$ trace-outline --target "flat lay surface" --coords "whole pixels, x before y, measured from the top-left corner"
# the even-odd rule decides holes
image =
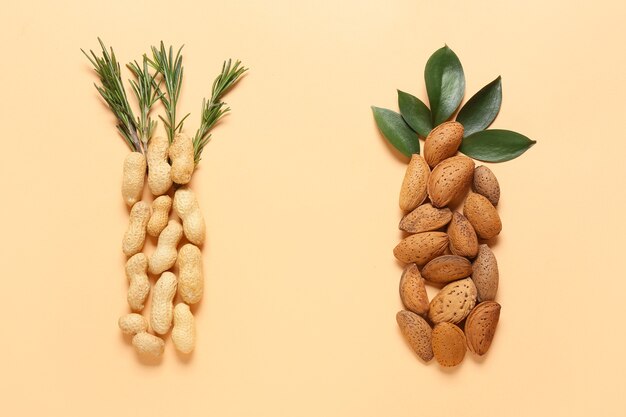
[[[624,52],[626,5],[618,1],[581,2],[449,1],[245,1],[109,2],[105,5],[72,0],[12,2],[0,16],[3,63],[0,67],[3,160],[0,164],[3,286],[0,398],[4,414],[14,416],[151,416],[172,415],[232,417],[453,415],[458,416],[618,416],[623,414],[625,325],[623,309],[626,286],[622,265],[626,202],[626,144],[621,123],[626,113],[626,56]],[[498,210],[504,228],[492,249],[500,267],[500,320],[490,352],[480,359],[470,353],[456,369],[443,369],[434,361],[424,365],[403,340],[394,317],[401,308],[398,288],[402,267],[391,252],[401,238],[398,195],[408,160],[386,143],[375,125],[370,105],[397,110],[397,88],[427,101],[423,72],[427,58],[446,43],[453,48],[463,64],[467,84],[465,99],[501,74],[503,106],[492,127],[515,130],[538,142],[526,154],[509,162],[489,165],[502,187]],[[114,49],[122,64],[137,59],[160,41],[184,46],[185,82],[179,104],[190,132],[198,126],[201,103],[226,58],[240,59],[251,70],[224,99],[233,110],[216,129],[191,182],[208,226],[204,249],[205,295],[196,311],[197,345],[189,359],[176,354],[169,336],[161,362],[141,362],[117,326],[118,317],[128,312],[122,240],[129,216],[120,192],[122,164],[128,150],[92,84],[98,79],[80,49],[98,49],[97,36]],[[156,242],[148,239],[147,254]]]

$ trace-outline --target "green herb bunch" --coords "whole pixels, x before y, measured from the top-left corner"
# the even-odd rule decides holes
[[[374,117],[380,131],[389,142],[404,155],[420,154],[420,143],[418,137],[426,138],[433,128],[451,119],[460,106],[465,94],[465,78],[463,68],[458,57],[447,45],[432,54],[426,64],[424,76],[430,108],[418,98],[408,93],[398,90],[398,101],[400,113],[387,109],[372,106]],[[501,106],[502,96],[501,77],[498,77],[480,90],[463,105],[456,115],[456,121],[464,125],[464,135],[459,151],[472,158],[487,162],[501,162],[513,159],[521,155],[536,142],[521,134],[508,130],[496,129],[486,130],[492,123],[498,114]]]
[[[100,79],[100,85],[96,84],[96,88],[116,118],[118,130],[132,151],[146,153],[149,142],[157,126],[157,122],[151,115],[154,105],[160,100],[166,116],[159,115],[171,144],[175,135],[183,130],[183,124],[189,113],[177,120],[177,108],[182,88],[184,71],[183,65],[182,46],[174,53],[174,47],[167,48],[161,40],[159,47],[151,47],[151,58],[144,54],[140,63],[133,61],[127,65],[134,78],[129,80],[130,86],[140,108],[136,117],[130,104],[122,78],[120,65],[112,48],[107,48],[103,42],[98,38],[101,48],[101,56],[90,50],[89,54],[80,49],[90,61]],[[194,155],[196,166],[200,160],[203,149],[210,139],[212,129],[230,109],[221,99],[241,78],[248,69],[242,66],[240,60],[233,63],[230,59],[225,61],[219,74],[214,80],[210,98],[203,100],[200,126],[194,136]]]

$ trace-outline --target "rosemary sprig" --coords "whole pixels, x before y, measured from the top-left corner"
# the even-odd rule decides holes
[[[117,119],[117,129],[133,151],[144,152],[138,133],[135,118],[127,97],[121,77],[121,73],[120,66],[115,56],[113,49],[107,50],[102,40],[98,38],[102,51],[102,57],[98,57],[91,49],[90,52],[91,56],[81,49],[83,53],[90,61],[99,77],[101,82],[101,86],[94,84],[97,90],[105,101]]]
[[[210,131],[216,124],[230,109],[221,99],[226,92],[239,80],[248,69],[242,66],[238,59],[233,65],[230,59],[223,63],[222,70],[213,83],[210,100],[203,99],[202,110],[201,124],[193,139],[195,165],[199,163],[203,149],[210,140],[211,136]]]
[[[160,99],[165,108],[166,118],[159,116],[163,122],[168,135],[169,142],[172,143],[176,133],[182,131],[183,123],[189,114],[185,115],[177,124],[176,117],[176,109],[182,86],[183,74],[182,57],[181,52],[183,47],[181,46],[175,56],[171,45],[167,51],[162,40],[159,48],[152,46],[152,59],[147,58],[148,63],[161,75],[165,88],[165,93],[160,92],[160,88],[158,88]]]
[[[148,64],[148,59],[144,54],[143,61],[141,68],[137,61],[126,64],[137,80],[129,80],[134,93],[138,101],[140,112],[136,123],[139,135],[145,149],[147,149],[148,142],[152,136],[157,124],[156,120],[152,119],[149,115],[152,107],[161,96],[159,85],[156,81],[157,73],[150,75]]]

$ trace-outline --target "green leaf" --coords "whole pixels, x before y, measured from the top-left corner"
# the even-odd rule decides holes
[[[420,150],[419,140],[417,134],[409,127],[400,114],[388,109],[380,108],[372,106],[374,117],[379,129],[388,142],[390,143],[403,154],[408,157],[415,153],[419,154]]]
[[[499,75],[495,80],[488,84],[475,94],[461,109],[455,120],[464,126],[464,136],[468,136],[476,132],[486,129],[495,119],[501,107],[502,95],[501,77]]]
[[[463,139],[462,143],[459,150],[466,155],[478,160],[488,162],[501,162],[510,160],[519,156],[537,142],[532,140],[527,137],[513,131],[493,129],[477,132]]]
[[[433,125],[436,126],[449,119],[459,106],[463,98],[465,89],[465,81],[463,69],[457,56],[447,45],[433,53],[427,62],[425,70],[425,79],[428,96],[432,114]]]
[[[409,126],[421,136],[426,137],[432,129],[431,114],[427,106],[420,100],[416,97],[408,93],[398,90],[398,100],[399,108],[403,118]]]

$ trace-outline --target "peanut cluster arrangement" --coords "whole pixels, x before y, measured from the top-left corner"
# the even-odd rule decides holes
[[[183,122],[188,115],[177,121],[176,106],[181,91],[183,72],[181,49],[175,55],[171,46],[167,51],[162,41],[160,48],[152,47],[152,57],[143,56],[143,65],[133,62],[127,66],[136,78],[129,80],[140,108],[140,116],[135,117],[127,98],[121,76],[121,70],[112,49],[107,50],[101,40],[102,55],[86,54],[100,78],[101,85],[95,87],[118,120],[118,130],[131,149],[123,163],[122,198],[130,210],[128,226],[122,241],[122,250],[127,259],[125,270],[128,283],[127,301],[131,312],[120,317],[117,324],[123,333],[132,336],[132,345],[139,355],[159,357],[163,354],[165,345],[164,337],[170,332],[175,349],[183,354],[189,354],[195,349],[196,333],[193,307],[202,300],[204,282],[201,249],[205,241],[206,229],[204,218],[190,183],[204,147],[211,138],[210,131],[229,109],[220,98],[237,82],[247,69],[240,66],[239,60],[232,66],[230,60],[224,63],[222,71],[214,81],[210,99],[203,102],[200,127],[193,138],[183,132]],[[168,135],[153,135],[158,123],[150,117],[152,106],[160,100],[166,116],[159,116]],[[142,252],[147,235],[157,241],[155,250],[148,256]],[[151,202],[142,200],[146,179],[152,198]],[[142,313],[152,291],[148,320]],[[152,287],[149,274],[157,279]]]
[[[456,366],[464,359],[466,348],[478,355],[484,355],[492,343],[500,313],[500,305],[494,301],[498,287],[499,276],[496,258],[488,245],[479,241],[488,241],[500,233],[502,226],[496,207],[500,196],[499,184],[491,170],[485,166],[474,167],[472,158],[456,154],[463,137],[463,125],[452,120],[438,126],[426,137],[423,157],[417,154],[412,156],[403,181],[400,194],[400,208],[406,212],[399,225],[400,229],[410,234],[399,243],[394,250],[395,257],[406,265],[400,281],[400,297],[405,308],[396,315],[398,325],[412,349],[426,362],[434,357],[443,366]],[[427,282],[436,286],[443,286],[435,297],[429,302],[425,286]],[[464,199],[463,211],[452,211],[449,206],[457,205]]]
[[[501,76],[495,79],[476,93],[460,108],[465,92],[465,76],[459,58],[447,45],[433,53],[426,64],[424,75],[430,108],[418,98],[408,93],[398,90],[399,113],[384,108],[372,107],[374,118],[381,133],[393,147],[410,159],[402,185],[399,204],[405,213],[398,228],[408,234],[394,249],[394,256],[406,265],[400,281],[400,297],[405,309],[397,313],[396,320],[406,340],[419,357],[427,363],[434,357],[440,365],[447,367],[461,364],[467,349],[478,355],[484,355],[490,348],[500,316],[501,305],[495,301],[499,280],[498,263],[488,244],[501,232],[502,224],[496,207],[500,197],[499,183],[491,170],[485,166],[475,167],[474,159],[487,162],[502,162],[517,158],[537,142],[511,130],[487,129],[500,111],[502,96]],[[425,286],[426,282],[440,289],[437,295],[429,301]],[[424,156],[420,155],[420,137],[424,139]]]

